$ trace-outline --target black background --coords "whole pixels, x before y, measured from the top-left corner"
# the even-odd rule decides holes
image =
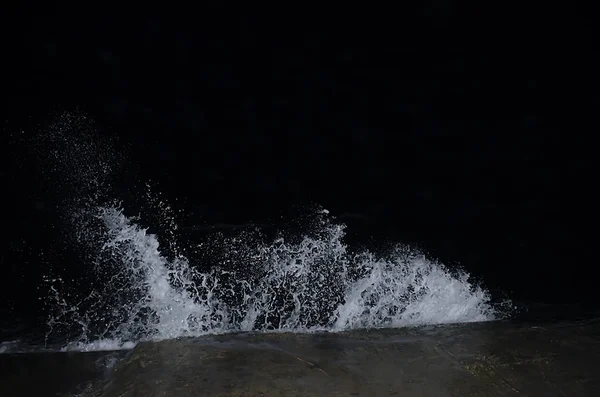
[[[481,7],[451,1],[432,1],[385,10],[257,9],[217,6],[185,10],[74,10],[29,10],[6,14],[3,29],[3,150],[2,183],[4,194],[3,286],[27,291],[39,282],[38,251],[59,235],[54,204],[59,194],[38,175],[41,165],[30,159],[27,146],[14,137],[44,128],[59,112],[78,110],[93,118],[100,134],[118,138],[131,162],[121,176],[124,184],[152,179],[166,196],[190,214],[186,224],[269,222],[299,206],[318,203],[337,215],[351,213],[363,215],[365,233],[421,244],[446,261],[459,263],[483,278],[490,288],[504,290],[517,299],[595,305],[595,179],[592,170],[598,104],[597,57],[590,17],[577,7],[544,5]]]

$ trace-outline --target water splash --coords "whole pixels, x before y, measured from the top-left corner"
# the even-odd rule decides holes
[[[58,268],[50,268],[43,282],[49,291],[45,301],[48,311],[48,332],[45,339],[46,347],[67,350],[107,350],[131,348],[140,341],[240,331],[278,332],[342,331],[360,328],[394,327],[493,320],[498,316],[486,291],[470,282],[468,273],[451,270],[409,247],[400,245],[388,252],[354,251],[344,243],[344,227],[324,210],[316,210],[300,233],[280,233],[273,238],[255,230],[246,229],[234,235],[217,234],[197,246],[189,247],[177,240],[177,223],[167,202],[149,191],[143,200],[148,208],[139,212],[152,217],[159,235],[148,233],[148,220],[125,215],[122,203],[113,200],[124,195],[114,192],[115,176],[124,163],[124,157],[114,148],[119,146],[98,135],[91,121],[82,115],[66,113],[33,141],[45,166],[42,171],[62,194],[60,204],[66,225],[64,243],[74,247],[81,256],[79,279],[65,279]],[[0,346],[0,351],[15,348],[13,343]],[[138,187],[127,186],[140,197]]]
[[[161,253],[157,236],[149,233],[118,207],[100,207],[93,216],[99,222],[97,257],[93,264],[94,285],[90,293],[77,304],[69,305],[63,300],[59,302],[65,308],[60,315],[50,317],[48,339],[54,334],[59,336],[76,335],[64,348],[77,350],[127,348],[141,340],[159,340],[180,337],[239,331],[287,332],[342,331],[360,328],[394,327],[493,320],[496,315],[487,292],[471,284],[465,272],[452,272],[441,264],[430,261],[421,253],[405,246],[399,246],[385,256],[379,257],[367,251],[352,254],[343,242],[344,227],[323,214],[316,215],[310,232],[300,237],[278,235],[274,241],[266,241],[259,231],[243,232],[234,237],[219,236],[201,246],[214,261],[208,271],[202,272],[180,253],[170,260]]]

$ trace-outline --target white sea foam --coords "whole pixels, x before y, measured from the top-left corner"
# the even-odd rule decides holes
[[[401,245],[381,258],[368,251],[351,254],[343,242],[344,226],[334,222],[323,213],[318,214],[312,230],[299,239],[281,237],[266,243],[250,232],[230,238],[221,237],[218,242],[222,255],[208,272],[200,272],[181,254],[170,260],[161,253],[157,236],[150,234],[116,207],[98,208],[94,216],[101,221],[94,236],[101,236],[97,259],[91,268],[97,281],[87,298],[75,304],[59,301],[65,308],[60,315],[51,317],[49,323],[52,332],[68,329],[78,337],[66,346],[67,350],[105,350],[130,348],[139,341],[242,331],[286,332],[344,331],[353,329],[409,326],[494,320],[495,316],[488,293],[478,286],[472,285],[465,272],[452,272],[441,264],[429,260],[420,252]]]
[[[116,167],[125,162],[111,144],[96,134],[90,121],[84,117],[66,114],[59,118],[35,145],[49,166],[44,169],[65,197],[60,206],[76,238],[67,232],[65,239],[80,252],[84,278],[75,282],[66,282],[56,268],[45,279],[49,292],[46,301],[49,311],[46,343],[51,346],[61,345],[63,350],[104,350],[127,349],[142,341],[242,331],[275,332],[334,332],[364,328],[399,327],[494,320],[497,315],[485,290],[471,283],[467,273],[451,270],[442,264],[429,260],[422,252],[400,245],[388,252],[354,252],[344,242],[344,227],[324,209],[316,210],[306,229],[294,234],[283,233],[272,239],[249,229],[228,237],[218,234],[197,247],[181,247],[173,232],[177,227],[165,201],[150,193],[145,199],[162,220],[157,230],[160,235],[149,234],[140,218],[125,215],[122,203],[113,203],[112,178]],[[195,249],[203,253],[204,263],[200,264],[194,256],[184,255],[179,248]],[[3,344],[0,349],[9,349],[9,344]]]

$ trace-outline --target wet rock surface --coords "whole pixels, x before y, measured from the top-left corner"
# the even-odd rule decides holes
[[[583,322],[546,325],[518,325],[502,322],[406,329],[361,331],[336,334],[285,334],[245,333],[163,341],[156,343],[141,343],[118,362],[80,383],[65,395],[115,397],[144,396],[434,396],[592,396],[600,389],[600,372],[596,365],[600,358],[600,320]],[[0,395],[20,395],[15,382],[10,383],[3,370],[0,389]],[[75,353],[65,362],[88,362],[99,361],[100,353]],[[31,380],[42,390],[41,378],[32,373]]]

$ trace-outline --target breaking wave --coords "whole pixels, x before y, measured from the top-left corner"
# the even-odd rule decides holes
[[[281,230],[274,235],[265,233],[259,228],[213,234],[197,244],[176,240],[177,225],[166,201],[147,196],[162,221],[157,234],[150,233],[142,218],[126,215],[126,206],[114,200],[112,186],[114,167],[124,162],[110,146],[95,134],[88,119],[66,113],[38,139],[36,146],[49,165],[44,171],[56,180],[55,184],[66,196],[62,206],[80,255],[83,278],[74,283],[58,271],[44,275],[44,284],[49,292],[45,300],[48,316],[45,345],[66,350],[107,350],[132,348],[138,342],[229,332],[336,332],[360,329],[485,321],[497,319],[499,313],[494,307],[486,290],[470,281],[469,275],[461,270],[453,270],[427,257],[423,252],[400,244],[384,252],[354,249],[344,242],[345,225],[323,210],[314,211],[301,231],[291,232]],[[0,346],[0,352],[13,349],[14,341]]]
[[[400,244],[384,256],[377,256],[368,251],[352,252],[343,242],[345,225],[333,222],[326,211],[316,214],[309,232],[299,238],[280,234],[269,240],[260,230],[244,231],[232,237],[221,234],[198,246],[213,262],[208,271],[201,271],[176,250],[170,259],[161,252],[158,238],[127,216],[121,207],[99,207],[91,216],[97,221],[93,235],[97,250],[95,259],[88,265],[94,281],[90,293],[78,303],[69,302],[53,284],[51,299],[60,309],[60,314],[49,317],[49,336],[76,335],[75,341],[68,342],[66,349],[100,349],[126,347],[143,340],[156,340],[240,331],[287,332],[344,331],[358,329],[485,321],[492,320],[496,317],[488,292],[470,283],[468,274],[462,271],[452,272],[442,264],[427,259],[423,253]]]

